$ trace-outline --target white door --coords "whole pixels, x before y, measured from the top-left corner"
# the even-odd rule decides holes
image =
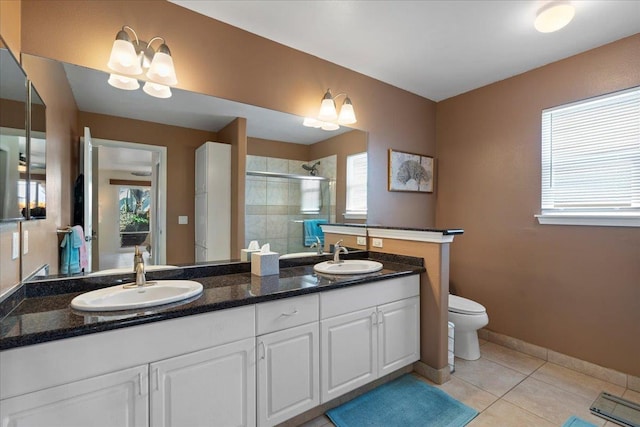
[[[85,241],[88,265],[85,269],[85,273],[97,269],[98,265],[98,261],[96,256],[98,248],[93,248],[93,240],[97,238],[96,232],[93,228],[93,221],[94,213],[97,217],[97,203],[94,203],[97,195],[97,191],[94,192],[94,181],[98,179],[93,174],[94,166],[97,171],[97,164],[93,164],[98,160],[97,151],[97,147],[93,146],[89,127],[84,127],[84,138],[81,139],[82,155],[82,172],[84,176],[83,202],[84,206],[84,229]],[[96,209],[95,214],[93,211],[94,204]]]
[[[379,356],[378,360],[379,366],[378,375],[383,376],[418,360],[420,356],[419,333],[419,297],[411,298],[387,304],[378,307],[378,326]]]
[[[255,394],[255,338],[248,338],[243,340],[150,364],[151,388],[151,426],[158,427],[215,426],[254,426],[256,421]]]
[[[377,358],[378,350],[376,326],[376,307],[334,317],[321,321],[321,403],[325,403],[334,398],[359,387],[377,378]]]
[[[258,365],[258,426],[272,426],[280,423],[320,404],[319,367],[319,324],[315,322],[304,325],[264,335],[257,338]]]
[[[1,426],[24,427],[143,427],[148,426],[148,364],[128,369],[19,396],[0,401]]]

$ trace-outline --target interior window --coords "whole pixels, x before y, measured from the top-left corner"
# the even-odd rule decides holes
[[[541,223],[585,225],[640,226],[640,87],[630,89],[542,111],[542,172],[541,215],[536,215]]]
[[[346,209],[345,218],[350,219],[366,219],[367,209],[367,152],[347,156],[346,172]]]

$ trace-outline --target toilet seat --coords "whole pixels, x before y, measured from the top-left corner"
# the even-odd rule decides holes
[[[461,314],[476,315],[486,313],[486,308],[480,304],[474,301],[461,297],[453,295],[449,295],[448,304],[448,311]]]

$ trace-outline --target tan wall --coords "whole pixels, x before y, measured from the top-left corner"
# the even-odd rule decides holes
[[[195,195],[195,150],[206,141],[216,141],[217,134],[210,132],[136,120],[85,112],[80,112],[78,118],[78,131],[82,130],[85,126],[89,127],[93,138],[139,143],[167,147],[167,206],[166,219],[167,263],[172,264],[193,263],[195,259],[194,199]],[[189,217],[189,223],[185,225],[178,225],[178,218],[181,214]]]
[[[307,161],[311,158],[309,153],[310,149],[309,145],[300,144],[277,141],[269,140],[258,138],[248,137],[247,154],[256,156],[284,158],[294,160]]]
[[[19,59],[19,54],[21,50],[21,34],[20,36],[22,22],[21,17],[21,0],[0,0],[0,35],[14,55]]]
[[[303,116],[316,115],[318,102],[328,86],[336,92],[348,92],[358,115],[357,128],[369,131],[369,159],[372,170],[386,170],[388,147],[428,155],[435,154],[435,103],[387,84],[184,9],[168,2],[148,1],[51,1],[23,0],[23,31],[22,48],[25,52],[105,71],[107,59],[116,33],[125,24],[132,26],[143,39],[155,35],[163,35],[171,49],[175,64],[180,88]],[[387,192],[386,174],[372,174],[370,178],[369,219],[376,223],[417,227],[434,225],[435,195]]]
[[[352,131],[328,139],[310,146],[310,159],[319,159],[334,154],[337,156],[336,175],[337,179],[336,184],[336,222],[341,223],[354,221],[345,221],[343,215],[346,210],[346,159],[348,155],[359,153],[367,150],[367,136],[366,132],[356,131]]]
[[[51,274],[57,273],[59,261],[57,227],[68,225],[71,217],[72,193],[72,185],[76,176],[72,166],[76,164],[74,157],[75,148],[78,140],[77,125],[77,108],[62,65],[34,57],[23,57],[23,67],[46,105],[46,136],[47,142],[46,151],[47,177],[52,177],[46,184],[47,212],[47,219],[23,222],[23,232],[28,231],[29,253],[22,256],[22,278],[26,277],[38,270],[44,264],[49,264]]]
[[[539,225],[534,217],[540,208],[541,157],[540,148],[540,118],[542,109],[640,84],[640,34],[438,103],[437,108],[437,130],[439,167],[437,227],[460,226],[466,231],[451,246],[451,285],[459,294],[476,300],[486,306],[490,318],[489,329],[598,364],[635,375],[640,375],[640,235],[640,228]]]
[[[245,229],[244,225],[245,211],[245,196],[247,141],[246,130],[246,118],[237,118],[218,132],[218,142],[225,142],[231,144],[231,172],[232,176],[231,181],[231,246],[230,251],[232,259],[240,259],[240,251],[244,246]]]

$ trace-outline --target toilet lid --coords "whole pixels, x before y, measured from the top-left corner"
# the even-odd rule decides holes
[[[462,314],[481,314],[486,312],[485,307],[478,303],[474,301],[461,297],[453,295],[449,295],[449,311]]]

